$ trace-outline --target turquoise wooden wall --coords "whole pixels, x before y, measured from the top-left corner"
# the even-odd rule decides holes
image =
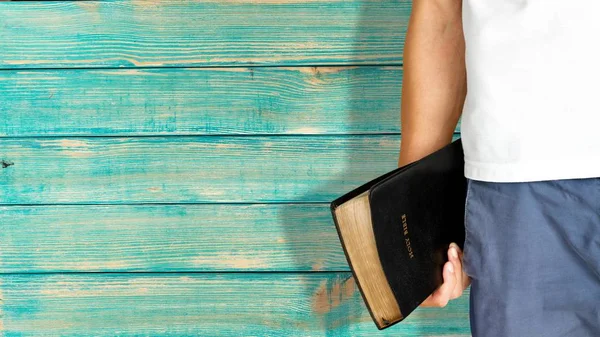
[[[403,336],[469,336],[467,295],[443,309],[419,309],[403,323],[379,332],[367,313],[343,255],[328,209],[329,201],[361,183],[395,167],[400,143],[399,124],[402,48],[411,1],[402,0],[256,0],[156,1],[0,2],[0,324],[1,336]]]

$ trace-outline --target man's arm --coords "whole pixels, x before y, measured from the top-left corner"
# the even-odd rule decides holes
[[[402,137],[399,166],[415,161],[437,150],[451,142],[453,133],[461,114],[466,92],[465,47],[462,26],[462,0],[414,0],[406,38],[404,54],[404,75],[402,93],[401,133]]]
[[[404,77],[402,90],[401,149],[398,164],[401,166],[419,159],[437,150],[451,142],[452,136],[462,111],[466,93],[465,45],[462,27],[462,0],[414,0],[406,38],[404,60]],[[443,266],[443,284],[420,305],[444,307],[450,300],[459,297],[470,283],[470,279],[462,269],[462,252],[456,244],[452,244],[447,253],[449,261]]]

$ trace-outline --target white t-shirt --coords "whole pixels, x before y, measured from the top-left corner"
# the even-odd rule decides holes
[[[503,182],[513,182],[600,177],[600,0],[463,0],[463,22],[466,46],[467,81],[468,91],[462,117],[461,131],[465,156],[465,177],[477,180]]]

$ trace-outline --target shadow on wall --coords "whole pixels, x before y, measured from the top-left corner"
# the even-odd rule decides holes
[[[316,179],[320,179],[320,172],[334,172],[329,181],[322,181],[319,187],[297,198],[304,204],[289,204],[282,207],[278,219],[285,229],[287,249],[291,254],[294,271],[303,271],[298,276],[307,280],[316,279],[321,281],[304,283],[303,298],[310,299],[311,321],[309,317],[296,317],[307,330],[303,333],[328,336],[353,336],[360,332],[371,335],[386,335],[407,331],[406,336],[424,336],[423,331],[413,325],[410,331],[396,327],[380,333],[369,316],[345,259],[329,209],[329,202],[365,182],[396,167],[399,148],[399,134],[389,135],[390,130],[397,130],[399,124],[400,94],[401,75],[398,67],[390,70],[398,75],[391,86],[383,92],[378,92],[371,84],[381,79],[370,77],[366,83],[358,79],[376,74],[374,66],[340,68],[345,75],[344,79],[349,85],[349,91],[345,95],[348,101],[341,104],[346,120],[339,123],[345,125],[347,135],[317,136],[315,153],[307,152],[307,156],[316,155],[321,148],[335,146],[334,156],[328,165],[309,167],[311,160],[306,157],[307,169],[312,169]],[[374,2],[364,1],[360,7],[360,25],[354,28],[355,60],[361,63],[367,45],[373,45],[373,21],[380,25],[390,24],[393,19],[392,27],[398,27],[398,44],[381,48],[398,50],[404,33],[404,23],[398,13],[405,17],[409,1],[401,1],[402,5],[396,2],[394,8],[385,8],[390,2]],[[390,120],[390,115],[392,120],[384,130],[370,130],[371,135],[356,134],[370,128],[365,123],[375,126],[375,121]],[[389,158],[382,159],[381,151],[389,150]],[[388,142],[388,146],[382,147],[376,145],[381,141]],[[371,134],[379,131],[389,133],[384,136]],[[312,76],[319,76],[318,71]],[[404,7],[400,12],[398,6]],[[395,63],[402,62],[399,58]]]

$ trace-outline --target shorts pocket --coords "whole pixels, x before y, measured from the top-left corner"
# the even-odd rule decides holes
[[[472,184],[472,180],[467,179],[467,188],[465,202],[464,222],[465,232],[465,239],[463,247],[463,255],[462,264],[463,270],[471,279],[474,275],[472,265],[470,262],[470,256],[473,252],[472,251],[472,244],[470,240],[470,225],[469,218],[470,208],[469,210],[471,196]]]

